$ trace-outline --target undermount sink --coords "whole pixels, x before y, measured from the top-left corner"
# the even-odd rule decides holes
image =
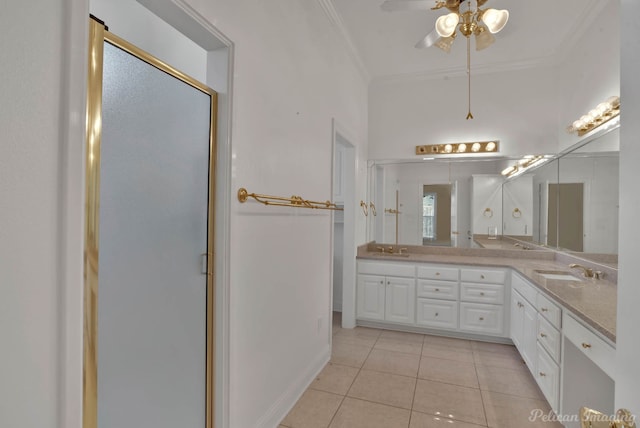
[[[555,271],[539,270],[534,271],[541,276],[547,279],[555,280],[576,281],[582,281],[581,277],[574,276],[572,273],[564,271]]]

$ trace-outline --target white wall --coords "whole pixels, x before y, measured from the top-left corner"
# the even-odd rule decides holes
[[[498,235],[502,235],[503,223],[502,219],[503,215],[503,209],[502,186],[504,179],[502,175],[489,174],[483,175],[476,174],[472,176],[471,189],[471,216],[472,234],[488,235],[489,228],[497,228]],[[488,207],[490,211],[485,211]]]
[[[64,16],[65,2],[61,0],[36,0],[31,2],[4,2],[0,16],[0,49],[4,58],[0,63],[0,91],[3,101],[0,107],[0,228],[0,421],[1,427],[44,428],[57,427],[59,411],[57,396],[61,385],[58,375],[60,330],[58,307],[59,302],[63,237],[58,232],[63,220],[61,216],[61,162],[63,154],[61,138],[66,114],[60,109],[64,105],[65,87],[62,71],[64,59],[68,53],[64,48],[65,29],[68,24]]]
[[[509,181],[503,187],[503,200],[504,228],[503,233],[507,235],[532,236],[533,232],[533,177],[530,175],[524,175],[519,177],[515,180]],[[518,213],[514,212],[517,207]]]
[[[544,68],[515,71],[495,74],[480,74],[472,78],[472,109],[475,119],[466,121],[467,107],[467,84],[465,76],[455,76],[430,80],[384,81],[374,81],[370,87],[369,119],[370,127],[369,155],[371,159],[403,159],[415,158],[415,145],[457,142],[482,141],[496,139],[500,141],[502,155],[519,156],[526,154],[553,153],[557,151],[556,133],[557,125],[556,107],[553,102],[557,93],[556,72],[553,68]]]
[[[640,147],[637,143],[640,132],[640,89],[637,78],[640,73],[640,22],[636,19],[640,14],[640,3],[634,0],[621,0],[622,30],[621,97],[623,105],[621,115],[620,197],[619,262],[617,325],[616,408],[626,407],[636,415],[640,415],[640,395],[638,387],[640,383],[640,365],[637,360],[640,353],[637,326],[640,321],[640,312],[638,306],[640,299],[640,289],[637,279],[638,275],[637,267],[640,250],[640,230],[637,226],[637,214],[640,210],[640,192],[638,192],[638,165],[640,165]]]

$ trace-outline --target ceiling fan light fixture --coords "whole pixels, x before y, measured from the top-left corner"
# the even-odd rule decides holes
[[[508,10],[499,10],[490,8],[485,10],[481,12],[481,18],[491,33],[495,34],[502,30],[506,24],[509,18],[509,14]]]
[[[485,25],[479,25],[474,32],[475,37],[476,49],[478,51],[485,49],[493,44],[496,40],[492,33],[488,29]]]
[[[451,36],[454,34],[460,19],[458,14],[453,12],[442,16],[437,19],[435,27],[437,32],[442,38],[446,38]]]

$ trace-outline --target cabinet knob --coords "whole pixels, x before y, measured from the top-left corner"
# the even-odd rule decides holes
[[[484,292],[480,292],[480,295],[483,296],[486,294]]]
[[[581,345],[584,349],[592,348],[591,347],[592,345],[588,343],[583,342]]]
[[[387,285],[390,285],[390,281],[387,281]]]
[[[435,274],[436,276],[440,276],[440,272],[436,272]]]
[[[435,318],[436,317],[440,314],[436,312],[435,314]]]
[[[482,321],[484,320],[484,317],[479,317],[479,320]]]
[[[483,275],[479,276],[482,278],[480,279],[485,279],[485,276]]]
[[[382,280],[381,279],[380,284],[384,284],[384,281]]]
[[[549,310],[546,308],[541,308],[542,313],[543,312],[547,312]]]
[[[523,306],[524,305],[520,302],[517,302],[518,307],[522,308]]]
[[[441,290],[439,288],[435,288],[435,292],[439,292]]]
[[[542,338],[546,338],[548,336],[544,333],[540,333],[540,335]]]
[[[543,372],[539,372],[539,374],[541,377],[545,377],[546,375],[547,374]]]

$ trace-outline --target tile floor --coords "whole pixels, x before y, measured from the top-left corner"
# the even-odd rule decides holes
[[[341,329],[339,314],[335,314],[333,326],[333,348],[331,360],[281,423],[280,428],[475,428],[486,427],[497,428],[562,427],[559,423],[529,420],[530,411],[540,409],[546,414],[551,410],[526,366],[513,346],[359,327],[352,329]]]

